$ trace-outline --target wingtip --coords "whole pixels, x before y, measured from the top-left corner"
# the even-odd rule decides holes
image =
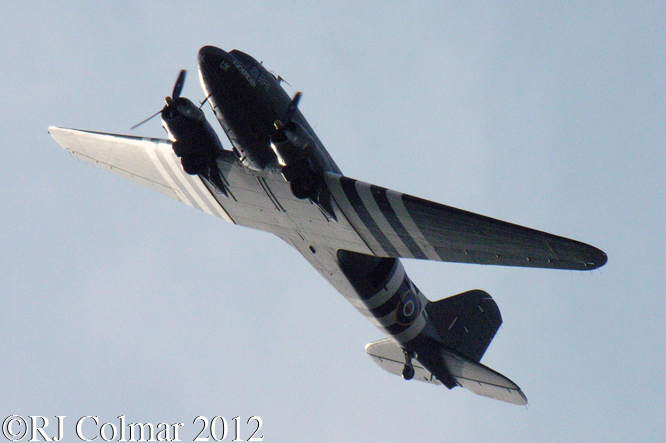
[[[53,125],[52,125],[47,128],[47,133],[53,136],[55,134],[59,133],[63,133],[69,130],[71,131],[71,129],[66,128]]]
[[[592,270],[597,269],[605,265],[608,261],[608,257],[606,253],[599,249],[593,247],[593,251],[591,254],[591,259],[586,261],[586,266],[587,270]]]
[[[526,406],[526,408],[529,404],[528,398],[526,396],[522,390],[519,390],[519,393],[523,401],[519,403],[515,403],[520,406]]]

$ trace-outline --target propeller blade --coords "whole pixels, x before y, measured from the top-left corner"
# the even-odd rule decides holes
[[[178,98],[179,98],[183,88],[185,80],[186,74],[186,70],[182,69],[180,72],[176,82],[171,96],[175,102]]]
[[[286,125],[290,122],[294,115],[298,107],[298,104],[302,95],[301,92],[297,92],[286,110],[283,123]]]
[[[161,110],[159,110],[159,111],[137,124],[131,127],[130,130],[133,130],[138,127],[142,125],[155,117],[163,111]]]

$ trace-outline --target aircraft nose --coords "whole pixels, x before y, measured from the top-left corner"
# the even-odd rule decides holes
[[[213,46],[204,46],[199,50],[198,55],[199,73],[202,86],[208,96],[213,93],[216,88],[220,86],[229,65],[229,61],[231,57],[228,53],[221,49]]]
[[[199,50],[198,55],[198,61],[200,68],[205,67],[209,69],[212,67],[220,67],[220,63],[230,56],[223,50],[219,48],[212,46],[204,46]]]

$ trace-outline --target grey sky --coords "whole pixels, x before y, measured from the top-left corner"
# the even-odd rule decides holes
[[[67,415],[68,441],[74,441],[73,421],[88,414],[110,422],[122,414],[137,422],[185,422],[182,441],[193,441],[195,416],[262,416],[264,441],[656,441],[666,433],[665,240],[665,220],[666,10],[659,2],[543,2],[520,6],[453,2],[260,2],[256,1],[104,3],[71,1],[59,6],[49,2],[16,2],[3,6],[0,32],[0,77],[3,83],[0,219],[0,420],[9,415]],[[300,107],[342,170],[349,176],[461,208],[587,242],[607,252],[610,263],[592,274],[406,261],[410,277],[432,301],[476,287],[488,291],[498,303],[505,321],[482,362],[513,379],[530,399],[528,409],[480,398],[466,391],[405,382],[382,371],[365,355],[364,344],[384,337],[285,244],[271,236],[230,225],[72,158],[46,134],[48,125],[121,133],[159,109],[182,67],[190,72],[183,94],[195,101],[204,99],[196,74],[196,51],[205,44],[246,51],[288,81],[287,92],[304,91]],[[138,129],[136,134],[163,137],[158,119]]]

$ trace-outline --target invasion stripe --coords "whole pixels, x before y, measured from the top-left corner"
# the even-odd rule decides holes
[[[176,184],[172,178],[168,173],[158,158],[156,152],[157,148],[154,143],[148,144],[147,142],[144,146],[147,153],[149,157],[158,171],[164,179],[168,184],[180,198],[181,201],[192,207],[196,207],[192,203],[182,191],[180,187]]]
[[[408,342],[417,337],[426,326],[426,320],[423,309],[419,316],[415,321],[409,328],[398,334],[394,334],[394,338],[400,343],[404,343]]]
[[[411,253],[394,231],[374,199],[371,189],[371,185],[363,182],[356,182],[356,189],[368,212],[379,228],[382,233],[386,236],[388,241],[396,248],[397,253],[396,257],[404,257],[411,258]]]
[[[413,330],[414,326],[418,324],[422,324],[421,329],[425,326],[425,320],[424,311],[422,310],[412,324],[406,325],[398,323],[395,315],[390,315],[380,319],[379,320],[383,328],[387,331],[393,336],[397,338],[405,335],[405,332],[411,329]]]
[[[356,180],[344,177],[340,177],[340,182],[344,192],[358,216],[389,256],[395,257],[399,257],[398,252],[381,230],[368,211],[360,196],[356,187]]]
[[[369,253],[381,256],[386,255],[386,251],[382,247],[367,229],[346,196],[341,185],[341,175],[326,172],[325,177],[330,191],[336,202],[349,222],[369,249]]]
[[[167,161],[172,171],[182,183],[184,177],[186,181],[194,184],[198,189],[198,194],[206,199],[209,204],[209,208],[212,208],[218,215],[220,217],[229,222],[234,223],[234,222],[226,211],[218,201],[214,197],[211,192],[205,186],[199,177],[195,177],[183,174],[181,167],[174,160],[174,154],[170,144],[163,143],[159,145],[160,151],[165,159],[171,159],[171,162]],[[217,215],[205,209],[205,206],[202,200],[201,202],[203,207],[200,209],[212,215]],[[188,188],[196,195],[196,191],[192,187]]]
[[[397,292],[405,277],[405,273],[404,268],[398,260],[395,271],[383,289],[368,299],[364,301],[365,308],[369,310],[381,305],[389,299],[391,295]]]
[[[397,321],[395,313],[390,313],[382,317],[375,317],[378,321],[382,328],[383,328],[387,331],[389,331],[391,335],[401,332],[406,328],[406,326],[400,325]]]
[[[172,151],[171,150],[171,144],[161,143],[157,145],[155,152],[156,157],[161,165],[176,185],[182,194],[188,198],[193,208],[200,210],[204,210],[201,206],[201,202],[196,198],[196,194],[190,189],[186,188],[181,177],[177,173],[174,169],[173,162],[168,162],[167,159]]]
[[[199,210],[204,210],[201,206],[199,199],[196,198],[196,194],[192,190],[185,187],[182,177],[179,176],[173,166],[174,165],[166,160],[169,155],[169,151],[165,153],[165,146],[162,144],[156,153],[158,159],[167,172],[180,189],[181,193],[187,196],[192,203],[193,207]],[[170,146],[167,145],[166,149],[169,150]]]
[[[422,250],[429,260],[441,261],[442,257],[437,252],[433,245],[429,243],[412,218],[405,206],[402,198],[403,194],[393,191],[387,190],[386,194],[387,198],[400,221],[402,222],[412,239],[422,246]]]
[[[371,309],[370,310],[370,314],[378,318],[382,318],[386,316],[391,313],[395,313],[395,312],[399,305],[401,300],[401,296],[396,292],[387,300],[381,305]]]
[[[210,190],[206,187],[201,178],[198,176],[196,177],[191,177],[192,180],[199,189],[201,193],[208,201],[210,205],[219,215],[222,218],[226,221],[235,224],[235,223],[224,208],[215,198]]]
[[[373,185],[370,188],[375,201],[384,216],[395,232],[409,250],[414,258],[421,259],[426,259],[427,257],[408,232],[407,230],[398,217],[387,197],[387,189]]]
[[[203,201],[202,197],[192,186],[185,176],[185,173],[180,166],[181,165],[176,164],[175,159],[176,158],[171,149],[167,152],[162,151],[162,152],[166,161],[170,167],[184,187],[192,196],[196,202],[200,207],[203,211],[211,215],[215,215],[205,202]]]

